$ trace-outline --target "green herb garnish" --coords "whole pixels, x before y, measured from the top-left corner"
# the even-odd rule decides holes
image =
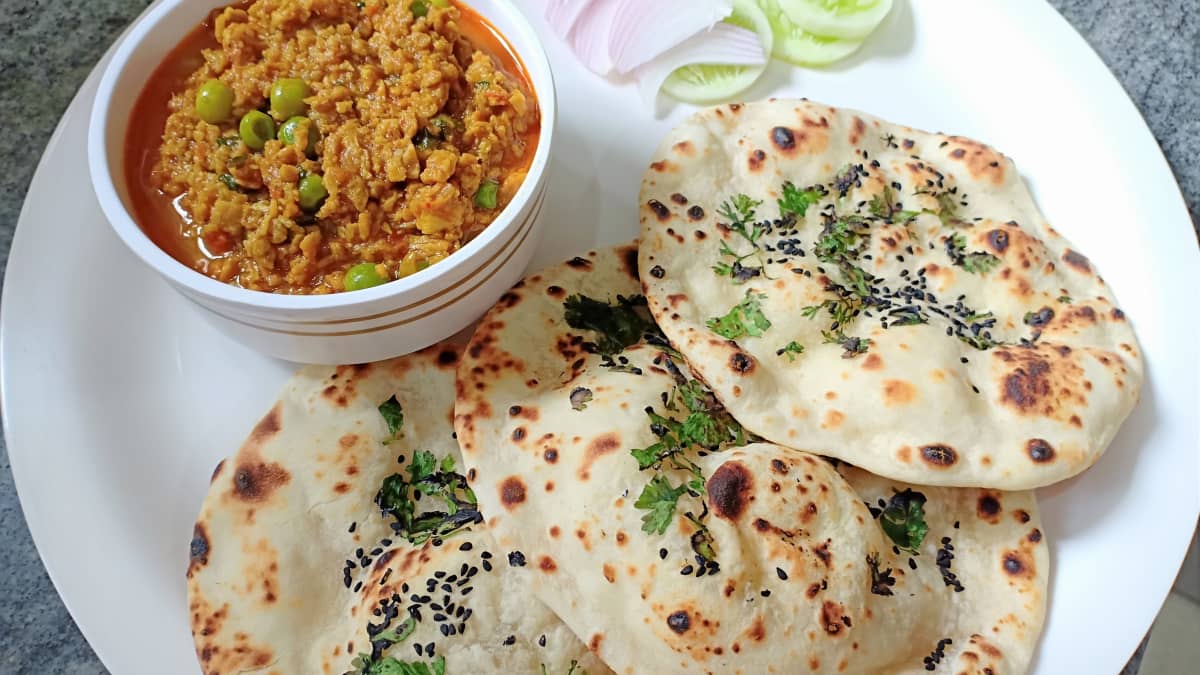
[[[234,176],[228,173],[224,173],[218,176],[218,180],[227,188],[236,192],[240,192],[245,193],[247,190],[237,182]]]
[[[653,534],[664,534],[669,526],[673,522],[678,500],[687,490],[686,485],[672,486],[669,479],[664,474],[658,474],[651,479],[635,503],[636,508],[647,511],[642,517],[642,531]]]
[[[394,394],[377,408],[387,424],[389,435],[389,440],[396,439],[402,428],[404,420],[403,408]]]
[[[728,220],[730,225],[737,224],[744,224],[751,221],[755,218],[757,207],[762,205],[762,200],[752,200],[748,195],[738,194],[723,202],[718,208],[718,215]]]
[[[445,656],[438,656],[429,664],[422,662],[402,662],[391,656],[387,656],[372,660],[369,655],[360,654],[352,663],[355,669],[347,675],[445,675]]]
[[[597,352],[607,355],[613,355],[642,340],[644,334],[658,330],[648,311],[646,297],[639,295],[625,297],[618,294],[616,303],[608,303],[577,294],[568,297],[564,304],[566,322],[574,329],[592,331],[598,335],[594,345]]]
[[[742,301],[729,310],[727,314],[709,319],[707,323],[707,328],[728,339],[736,339],[745,335],[756,337],[760,336],[771,327],[771,323],[762,311],[761,302],[767,295],[750,289]]]
[[[491,210],[497,208],[498,199],[498,195],[500,184],[498,180],[490,178],[482,182],[474,195],[473,199],[474,205],[478,208]]]
[[[846,335],[840,330],[836,330],[822,331],[823,340],[825,344],[839,344],[843,349],[842,358],[847,359],[853,358],[868,351],[871,344],[872,340],[865,338],[855,337]]]
[[[662,535],[673,520],[680,498],[685,495],[701,500],[703,507],[700,517],[689,511],[683,514],[698,528],[691,541],[694,551],[706,561],[715,561],[712,538],[704,522],[708,509],[703,500],[705,480],[700,467],[685,454],[693,448],[714,452],[724,446],[744,446],[749,440],[744,429],[721,405],[707,388],[697,380],[688,380],[679,375],[680,382],[665,399],[665,409],[674,412],[688,412],[682,421],[658,414],[653,408],[646,408],[651,430],[659,440],[649,447],[630,450],[641,471],[654,470],[655,474],[635,503],[636,508],[648,511],[643,517],[643,531]],[[685,482],[675,486],[663,469],[685,470],[690,476]]]
[[[228,137],[220,137],[215,141],[219,146],[228,147],[237,147],[241,142],[240,136],[230,136]]]
[[[449,455],[439,464],[431,452],[417,450],[407,468],[408,478],[395,473],[384,479],[374,501],[385,515],[391,515],[399,525],[398,533],[414,544],[420,545],[432,538],[446,537],[482,521],[475,494],[468,485],[464,476],[455,472],[455,461]],[[417,513],[417,502],[423,495],[443,504],[445,510],[434,510]]]
[[[424,0],[414,0],[410,5],[410,9],[414,17],[417,18],[425,17],[429,10],[429,3]]]
[[[815,186],[802,191],[789,181],[782,184],[782,197],[777,201],[782,216],[790,215],[798,217],[804,217],[809,207],[819,202],[826,192],[819,186]]]
[[[929,529],[924,517],[923,506],[927,500],[924,494],[906,488],[904,491],[895,493],[879,516],[880,525],[884,532],[898,547],[911,553],[916,553]]]
[[[1000,262],[999,258],[989,253],[981,251],[966,252],[966,238],[960,233],[956,233],[947,238],[945,246],[947,254],[955,265],[962,267],[967,272],[978,274],[985,274],[993,270]]]
[[[789,362],[794,362],[796,357],[804,352],[804,346],[795,341],[791,341],[786,345],[776,351],[777,356],[782,356],[787,355]]]

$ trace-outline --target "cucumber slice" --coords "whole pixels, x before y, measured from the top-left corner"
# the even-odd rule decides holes
[[[845,58],[852,54],[863,44],[863,40],[851,40],[819,36],[802,29],[789,19],[780,6],[780,0],[756,0],[759,6],[767,16],[774,33],[774,46],[773,55],[797,65],[808,66],[818,66],[827,65]]]
[[[795,24],[809,33],[821,36],[845,39],[862,39],[871,33],[887,15],[892,8],[893,0],[777,0],[780,7]]]
[[[683,67],[674,71],[663,84],[662,90],[675,99],[686,102],[699,104],[725,101],[752,85],[765,70],[765,66],[739,66],[698,64]],[[726,21],[735,25],[755,31],[759,36],[765,53],[771,53],[774,45],[774,32],[766,16],[754,0],[733,0],[733,14]]]

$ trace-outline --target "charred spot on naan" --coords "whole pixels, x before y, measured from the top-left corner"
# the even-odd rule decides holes
[[[1082,254],[1071,249],[1066,249],[1062,255],[1062,260],[1072,269],[1083,274],[1092,274],[1092,268],[1089,259]]]
[[[920,457],[929,465],[938,469],[945,469],[953,466],[958,460],[958,454],[954,448],[948,445],[939,443],[935,444],[924,445],[920,447]]]
[[[1008,160],[1001,154],[985,144],[964,137],[952,136],[947,139],[946,156],[951,160],[964,163],[971,177],[976,180],[989,182],[995,185],[1002,185],[1006,178],[1006,167]]]
[[[590,477],[590,472],[594,463],[603,457],[613,453],[621,447],[621,436],[616,432],[607,432],[596,437],[588,443],[584,456],[577,472],[578,479],[586,482]]]
[[[277,463],[264,461],[256,455],[245,457],[239,455],[237,465],[231,481],[231,495],[238,500],[257,503],[269,500],[273,493],[290,481],[291,475],[283,466]]]
[[[1026,442],[1026,453],[1030,459],[1036,463],[1043,463],[1052,462],[1055,457],[1055,451],[1052,445],[1044,439],[1036,438]]]
[[[1004,406],[1021,416],[1039,416],[1065,422],[1087,406],[1086,389],[1083,384],[1084,371],[1076,361],[1077,356],[1069,349],[1060,350],[1051,345],[1042,343],[1030,348],[999,347],[993,351],[993,360],[999,384],[999,399]]]
[[[208,564],[211,547],[206,529],[202,522],[198,522],[194,524],[193,537],[190,543],[189,558],[189,563],[187,571],[187,578],[191,579],[198,570]]]
[[[718,517],[733,521],[738,520],[744,513],[750,501],[754,500],[753,493],[754,482],[752,475],[745,465],[737,461],[727,461],[720,466],[709,479],[706,485],[706,490],[710,506]]]
[[[999,524],[1002,513],[1002,507],[1000,499],[1000,493],[988,490],[983,490],[977,500],[976,513],[980,519],[992,524]]]
[[[640,277],[638,263],[638,246],[635,244],[622,247],[618,249],[617,254],[623,265],[622,269],[629,278],[636,282],[640,282]]]
[[[748,160],[748,168],[751,173],[756,173],[761,171],[766,160],[766,153],[760,149],[756,149],[749,153]]]
[[[527,491],[526,486],[522,479],[518,476],[514,475],[507,478],[500,484],[499,490],[501,503],[507,510],[512,511],[525,503],[527,495]]]

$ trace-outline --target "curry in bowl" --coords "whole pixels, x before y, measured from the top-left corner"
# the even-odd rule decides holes
[[[520,61],[499,32],[470,8],[449,0],[258,0],[217,10],[179,45],[153,74],[136,104],[126,139],[126,172],[136,219],[153,241],[173,257],[212,278],[248,289],[289,294],[321,294],[366,288],[408,276],[451,255],[491,224],[523,183],[536,149],[540,118],[535,94]]]

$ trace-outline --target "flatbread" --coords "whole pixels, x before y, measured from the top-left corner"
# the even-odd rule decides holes
[[[372,501],[384,478],[405,468],[398,456],[410,462],[418,449],[461,462],[451,423],[458,348],[441,344],[412,356],[368,365],[305,369],[295,376],[237,453],[217,467],[193,534],[187,588],[193,634],[202,671],[209,675],[247,672],[284,674],[352,672],[355,655],[372,652],[366,626],[384,621],[373,611],[396,614],[389,626],[394,629],[410,616],[409,607],[418,606],[421,619],[411,636],[384,652],[402,661],[430,664],[444,655],[447,673],[536,672],[566,673],[573,662],[590,674],[609,672],[545,605],[531,598],[521,577],[528,572],[512,566],[481,525],[432,545],[414,546],[395,534]],[[378,407],[394,395],[405,411],[401,437],[393,441]]]
[[[655,154],[640,191],[642,282],[655,318],[695,370],[746,428],[784,446],[813,448],[888,477],[922,484],[1026,489],[1058,482],[1088,468],[1101,456],[1138,399],[1144,369],[1133,329],[1093,265],[1045,222],[1012,161],[986,145],[965,138],[922,132],[859,113],[806,101],[776,100],[714,108],[697,113],[668,134]],[[721,205],[739,193],[760,202],[744,236],[736,230],[742,214],[723,215]],[[708,327],[749,298],[761,309],[761,320],[739,335],[740,309],[725,326]],[[785,217],[779,199],[798,210],[801,192],[813,185],[826,192],[800,216]],[[785,180],[797,189],[785,194]]]
[[[611,356],[595,353],[596,334],[571,328],[564,319],[564,300],[577,293],[607,302],[638,293],[635,245],[587,254],[533,276],[508,293],[485,318],[467,350],[459,370],[456,428],[473,484],[500,547],[520,551],[534,573],[531,589],[618,673],[745,673],[926,672],[926,664],[954,673],[1021,673],[1030,661],[1045,615],[1048,558],[1033,492],[921,487],[928,532],[913,555],[893,546],[869,508],[911,487],[800,451],[762,443],[715,452],[689,452],[707,480],[702,494],[682,496],[662,535],[642,531],[644,510],[635,506],[654,473],[641,470],[630,452],[660,440],[643,410],[648,407],[676,421],[686,413],[665,409],[686,369],[674,369],[663,347],[639,343]],[[704,514],[698,518],[710,533],[714,558],[699,557],[693,539],[700,530],[683,513]],[[689,472],[663,469],[673,486],[689,480]]]

